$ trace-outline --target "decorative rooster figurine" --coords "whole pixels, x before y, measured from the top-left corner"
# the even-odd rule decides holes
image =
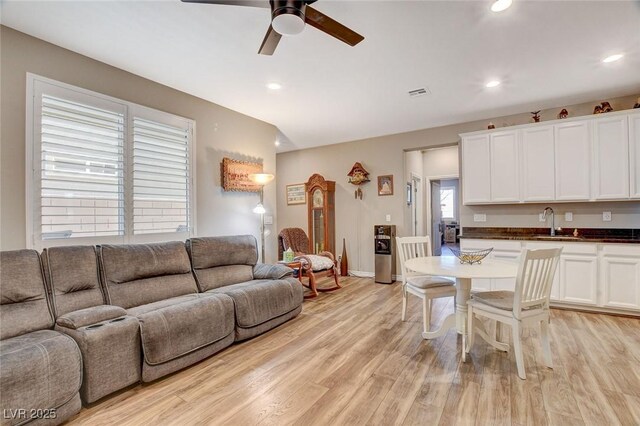
[[[539,112],[540,114],[541,110],[537,110],[539,111],[531,112],[533,120],[537,123],[540,122],[540,117]]]

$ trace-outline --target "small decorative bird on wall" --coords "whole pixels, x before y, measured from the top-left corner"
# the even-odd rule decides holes
[[[541,110],[537,110],[539,111],[531,112],[533,120],[537,123],[540,122],[540,114]]]

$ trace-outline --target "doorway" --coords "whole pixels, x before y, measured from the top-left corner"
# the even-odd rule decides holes
[[[456,249],[459,248],[459,235],[460,231],[459,218],[459,181],[458,177],[437,178],[429,178],[430,195],[428,211],[430,211],[430,225],[433,255],[438,256],[453,256],[452,248]]]
[[[424,235],[423,217],[424,217],[422,210],[424,203],[423,199],[424,195],[423,192],[422,178],[414,173],[411,173],[411,182],[410,189],[412,193],[411,215],[412,233],[413,236],[419,236]]]

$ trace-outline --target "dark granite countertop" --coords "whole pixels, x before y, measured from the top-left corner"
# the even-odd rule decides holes
[[[475,239],[525,240],[542,241],[577,242],[602,243],[619,243],[640,244],[640,229],[598,228],[577,228],[578,234],[577,238],[573,235],[574,229],[565,228],[556,231],[556,236],[551,237],[549,228],[519,228],[497,227],[464,227],[460,238]]]

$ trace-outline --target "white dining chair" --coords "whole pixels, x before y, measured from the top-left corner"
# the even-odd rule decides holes
[[[489,337],[475,317],[484,317],[499,323],[511,326],[513,345],[518,374],[521,379],[526,379],[522,349],[521,332],[523,327],[540,324],[541,338],[545,363],[547,367],[553,368],[550,347],[548,325],[550,320],[549,303],[554,276],[562,249],[527,250],[522,250],[515,286],[515,291],[497,291],[479,292],[472,294],[472,299],[468,301],[468,324],[467,328],[469,336],[465,352],[469,353],[472,347],[475,333],[479,333],[491,344],[501,350],[508,350],[508,344]]]
[[[431,301],[436,298],[455,296],[456,290],[454,285],[456,281],[440,276],[431,276],[417,273],[408,269],[405,264],[407,260],[419,257],[427,257],[432,255],[430,237],[428,236],[420,236],[418,237],[396,237],[397,249],[400,260],[402,275],[402,321],[406,321],[407,301],[407,295],[411,294],[422,299],[423,309],[423,338],[428,339],[436,336],[430,334]]]

